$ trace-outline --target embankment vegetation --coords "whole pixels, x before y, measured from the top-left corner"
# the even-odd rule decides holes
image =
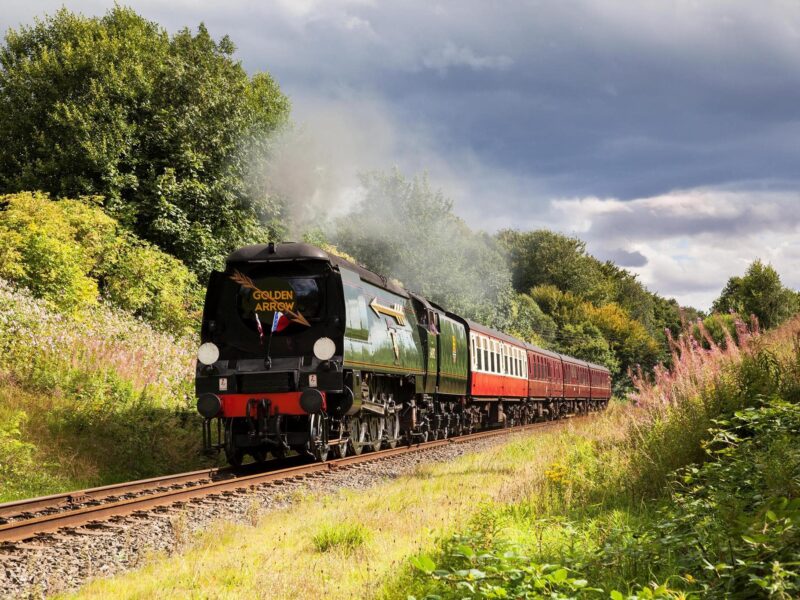
[[[488,504],[459,533],[445,538],[437,551],[412,558],[404,576],[386,591],[388,597],[445,598],[714,598],[795,598],[800,588],[800,538],[796,526],[800,508],[800,317],[771,332],[757,337],[738,322],[738,346],[729,334],[723,349],[703,329],[705,348],[689,334],[674,343],[672,369],[657,369],[654,380],[637,380],[633,404],[616,404],[591,435],[568,435],[564,453],[533,477],[519,481],[519,501]]]
[[[198,439],[199,419],[192,407],[191,375],[193,366],[194,344],[165,335],[122,311],[105,306],[88,307],[78,316],[55,310],[51,304],[0,279],[0,501],[167,473],[201,465]]]
[[[42,195],[25,193],[0,197],[3,209],[0,221],[0,500],[162,474],[203,464],[198,445],[199,419],[193,410],[191,378],[195,343],[188,335],[198,327],[201,292],[195,275],[176,259],[139,240],[93,204],[71,200],[52,201]]]

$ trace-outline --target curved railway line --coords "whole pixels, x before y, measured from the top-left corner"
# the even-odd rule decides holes
[[[278,469],[251,473],[253,467],[235,470],[231,468],[196,471],[88,489],[80,491],[0,504],[0,545],[19,543],[41,535],[87,527],[105,527],[110,520],[195,501],[246,492],[264,485],[278,485],[289,480],[323,476],[332,471],[389,459],[400,455],[423,451],[449,444],[468,442],[487,437],[560,426],[564,423],[564,419],[513,427],[488,430],[462,436],[420,443],[322,462],[305,463]],[[592,415],[580,415],[570,419],[585,419]],[[286,459],[282,465],[293,459]]]

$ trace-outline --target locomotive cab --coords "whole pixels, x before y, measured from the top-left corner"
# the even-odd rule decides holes
[[[324,459],[328,449],[329,420],[342,416],[352,405],[352,393],[346,394],[343,377],[343,343],[345,319],[341,277],[332,266],[327,253],[307,244],[287,243],[249,246],[232,253],[227,259],[225,271],[211,274],[206,297],[196,371],[197,409],[205,419],[204,444],[207,449],[223,448],[231,465],[239,465],[246,453],[262,461],[268,452],[279,458],[290,449]],[[216,436],[212,435],[212,421],[216,421]]]

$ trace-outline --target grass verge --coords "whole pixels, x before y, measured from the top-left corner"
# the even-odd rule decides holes
[[[95,581],[70,598],[171,598],[175,597],[341,599],[364,598],[380,594],[383,586],[392,579],[407,557],[433,548],[437,541],[468,522],[486,503],[515,501],[521,491],[516,482],[528,479],[566,449],[562,443],[572,437],[552,432],[516,436],[508,443],[449,462],[421,466],[411,473],[375,487],[358,491],[341,491],[333,495],[304,498],[288,508],[263,514],[256,526],[220,524],[194,538],[183,553],[170,557],[156,557],[147,567],[113,579]],[[582,431],[590,425],[583,422],[564,427]]]

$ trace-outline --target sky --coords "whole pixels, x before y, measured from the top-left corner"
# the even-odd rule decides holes
[[[133,0],[124,3],[172,31],[204,22],[214,36],[230,35],[248,72],[269,71],[292,100],[294,121],[300,125],[281,172],[310,199],[344,211],[359,198],[358,172],[396,166],[409,175],[426,171],[433,185],[453,199],[457,213],[473,227],[491,232],[507,227],[526,229],[545,227],[582,237],[591,253],[632,270],[652,290],[706,310],[731,275],[741,274],[755,257],[773,263],[788,286],[800,288],[800,76],[800,3],[786,0],[623,1],[597,0],[506,1],[364,0],[169,0]],[[98,0],[2,2],[0,28],[16,27],[62,6],[87,15],[101,15],[114,3]]]

